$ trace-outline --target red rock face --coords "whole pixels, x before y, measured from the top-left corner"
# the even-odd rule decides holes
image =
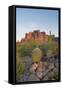
[[[29,40],[33,38],[32,33],[32,32],[27,33],[29,34],[25,34],[25,39],[28,40]]]
[[[25,34],[25,38],[23,38],[21,39],[21,43],[23,43],[27,41],[32,40],[32,39],[35,40],[42,42],[47,42],[48,40],[48,36],[49,36],[51,35],[47,35],[46,32],[41,32],[38,30],[33,30],[35,31],[31,32]],[[53,36],[53,38],[54,38],[54,37]]]
[[[40,40],[40,41],[45,41],[46,39],[48,37],[45,32],[40,32],[40,31],[33,31],[33,32],[30,32],[25,34],[25,38],[21,39],[21,42],[24,42],[29,40],[34,39],[39,41]],[[47,36],[47,37],[46,36]]]

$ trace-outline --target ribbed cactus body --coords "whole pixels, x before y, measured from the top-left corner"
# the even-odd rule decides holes
[[[39,48],[35,48],[32,52],[32,58],[33,62],[39,62],[41,58],[42,54],[40,49]]]

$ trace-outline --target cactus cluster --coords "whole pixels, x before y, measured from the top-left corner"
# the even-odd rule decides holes
[[[41,60],[42,54],[41,50],[39,48],[35,48],[32,52],[32,58],[33,62],[39,62]]]

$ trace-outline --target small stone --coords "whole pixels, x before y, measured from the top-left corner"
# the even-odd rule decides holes
[[[49,67],[47,68],[52,69],[54,68],[54,64],[49,64]]]
[[[48,76],[47,75],[41,80],[48,80]]]

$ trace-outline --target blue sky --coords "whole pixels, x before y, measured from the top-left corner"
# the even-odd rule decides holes
[[[41,33],[43,31],[44,32],[45,31],[48,35],[50,30],[52,35],[53,34],[56,36],[58,36],[58,11],[57,10],[53,10],[39,9],[34,9],[20,8],[16,8],[16,40],[22,40],[20,39],[24,37],[26,32],[29,33],[27,32],[32,32],[33,30],[40,29]]]

